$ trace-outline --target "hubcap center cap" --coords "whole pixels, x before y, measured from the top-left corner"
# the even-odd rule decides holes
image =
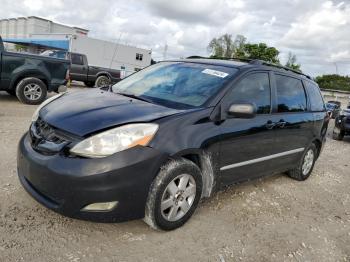
[[[184,200],[183,194],[183,191],[179,191],[175,194],[174,198],[175,204],[178,205],[178,201],[179,202]]]

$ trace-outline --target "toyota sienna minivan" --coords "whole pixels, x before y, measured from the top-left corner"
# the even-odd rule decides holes
[[[201,198],[209,197],[214,191],[231,184],[238,183],[271,174],[284,172],[294,179],[302,181],[309,177],[323,146],[329,118],[318,86],[310,77],[285,68],[259,61],[218,60],[193,58],[181,60],[160,62],[130,76],[114,85],[89,91],[60,94],[45,101],[34,113],[29,131],[20,139],[18,150],[18,175],[23,186],[33,198],[45,206],[57,212],[70,217],[103,222],[117,222],[141,218],[153,228],[171,230],[182,226],[193,214]]]

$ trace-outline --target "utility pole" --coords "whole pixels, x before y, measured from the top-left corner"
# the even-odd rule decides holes
[[[163,56],[163,60],[166,60],[167,59],[167,55],[168,47],[167,42],[164,47]]]
[[[334,62],[334,63],[336,70],[336,74],[339,75],[338,68],[338,66],[336,62]]]
[[[119,45],[120,39],[121,41],[122,35],[123,33],[121,32],[118,40],[115,44],[115,47],[114,52],[112,58],[110,62],[109,69],[111,69],[113,61],[117,53]]]

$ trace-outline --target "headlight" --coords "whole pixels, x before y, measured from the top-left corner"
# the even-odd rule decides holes
[[[37,120],[39,116],[39,113],[42,108],[54,100],[62,96],[65,93],[61,93],[59,94],[58,94],[52,97],[47,99],[42,103],[38,106],[34,113],[32,117],[32,122],[38,121]]]
[[[98,158],[105,157],[138,145],[146,146],[151,140],[159,128],[157,124],[146,123],[142,124],[139,124],[130,124],[126,125],[103,132],[88,138],[80,142],[73,147],[70,152],[76,155],[93,158]]]

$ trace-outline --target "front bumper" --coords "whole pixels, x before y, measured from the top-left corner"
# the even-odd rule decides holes
[[[113,155],[109,157],[97,159],[73,158],[58,154],[49,156],[41,154],[32,149],[29,135],[25,134],[19,142],[17,160],[18,176],[23,186],[32,197],[45,206],[57,212],[70,217],[102,222],[120,222],[144,217],[145,206],[150,186],[160,167],[166,160],[168,156],[154,149],[147,147],[136,147]],[[82,208],[89,204],[109,201],[118,201],[118,205],[112,211],[96,211],[92,212],[82,211]]]

